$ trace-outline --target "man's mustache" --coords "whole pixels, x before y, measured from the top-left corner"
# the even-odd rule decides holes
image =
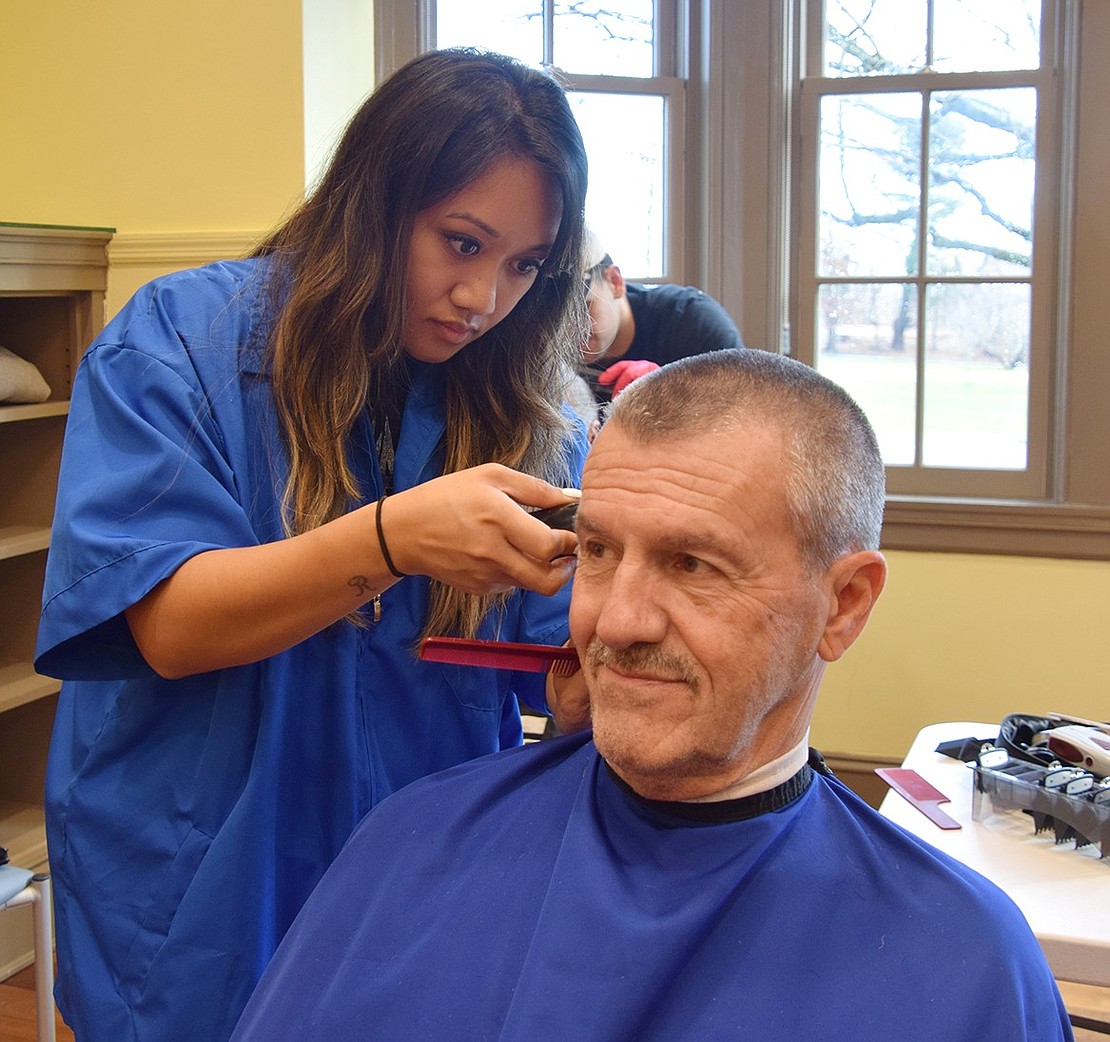
[[[685,683],[696,689],[698,685],[698,675],[685,660],[654,645],[646,644],[636,644],[617,649],[611,648],[594,636],[586,650],[586,663],[590,672],[595,674],[600,666],[608,666],[622,673],[645,674],[655,678]]]

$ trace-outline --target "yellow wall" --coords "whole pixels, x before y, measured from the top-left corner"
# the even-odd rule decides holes
[[[0,69],[0,135],[5,157],[0,173],[0,220],[102,225],[118,228],[120,242],[145,236],[209,236],[213,242],[267,229],[297,200],[304,186],[301,0],[200,0],[178,5],[131,0],[94,4],[0,0],[0,36],[6,43]],[[1110,714],[1103,654],[1110,589],[1110,564],[892,552],[890,582],[867,631],[843,661],[829,669],[814,725],[813,742],[826,751],[898,759],[922,725],[943,719],[999,720],[1006,712],[1056,710],[1104,718]],[[148,267],[134,260],[113,265],[108,312],[113,312],[139,281],[158,273],[157,257]]]
[[[5,41],[0,69],[0,136],[4,157],[0,178],[0,220],[109,226],[123,234],[264,229],[275,223],[303,190],[303,156],[300,0],[194,0],[181,4],[128,0],[84,4],[57,0],[0,0],[0,37]]]
[[[811,739],[822,750],[881,757],[901,757],[922,725],[943,720],[999,721],[1005,713],[1055,711],[1102,719],[1110,718],[1110,679],[1106,667],[1110,563],[1005,557],[891,552],[889,583],[860,641],[826,673]]]
[[[110,254],[107,312],[111,317],[143,281],[168,271],[243,252],[301,198],[304,184],[301,0],[197,0],[184,4],[129,0],[84,4],[55,0],[0,0],[0,35],[5,48],[0,67],[0,221],[87,225],[116,228]]]

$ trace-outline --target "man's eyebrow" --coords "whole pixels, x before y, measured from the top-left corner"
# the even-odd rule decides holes
[[[659,545],[664,549],[676,552],[696,554],[706,552],[719,555],[726,554],[732,547],[715,534],[696,531],[688,531],[680,534],[670,535],[664,535],[659,541]]]
[[[697,555],[704,553],[722,557],[735,555],[735,547],[715,533],[694,530],[677,533],[664,533],[654,540],[655,548],[664,552]],[[580,510],[576,519],[576,531],[580,539],[584,537],[590,537],[612,543],[612,535],[604,526],[596,523]]]
[[[597,535],[604,535],[604,531],[587,515],[584,515],[580,508],[576,515],[575,524],[575,530],[580,533],[585,531]]]

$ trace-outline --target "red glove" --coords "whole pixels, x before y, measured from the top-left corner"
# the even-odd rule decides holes
[[[598,378],[598,382],[603,385],[612,385],[612,398],[616,396],[635,380],[659,368],[658,364],[648,360],[621,360],[604,370]]]

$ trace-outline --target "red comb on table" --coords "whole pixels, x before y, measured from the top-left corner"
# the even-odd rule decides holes
[[[445,637],[428,637],[421,642],[418,658],[428,661],[533,672],[550,672],[560,676],[570,676],[581,667],[575,648],[533,644]]]
[[[949,802],[949,798],[933,786],[924,778],[914,770],[905,768],[876,768],[875,773],[904,798],[942,829],[950,830],[962,828],[961,824],[939,808],[939,804]]]

